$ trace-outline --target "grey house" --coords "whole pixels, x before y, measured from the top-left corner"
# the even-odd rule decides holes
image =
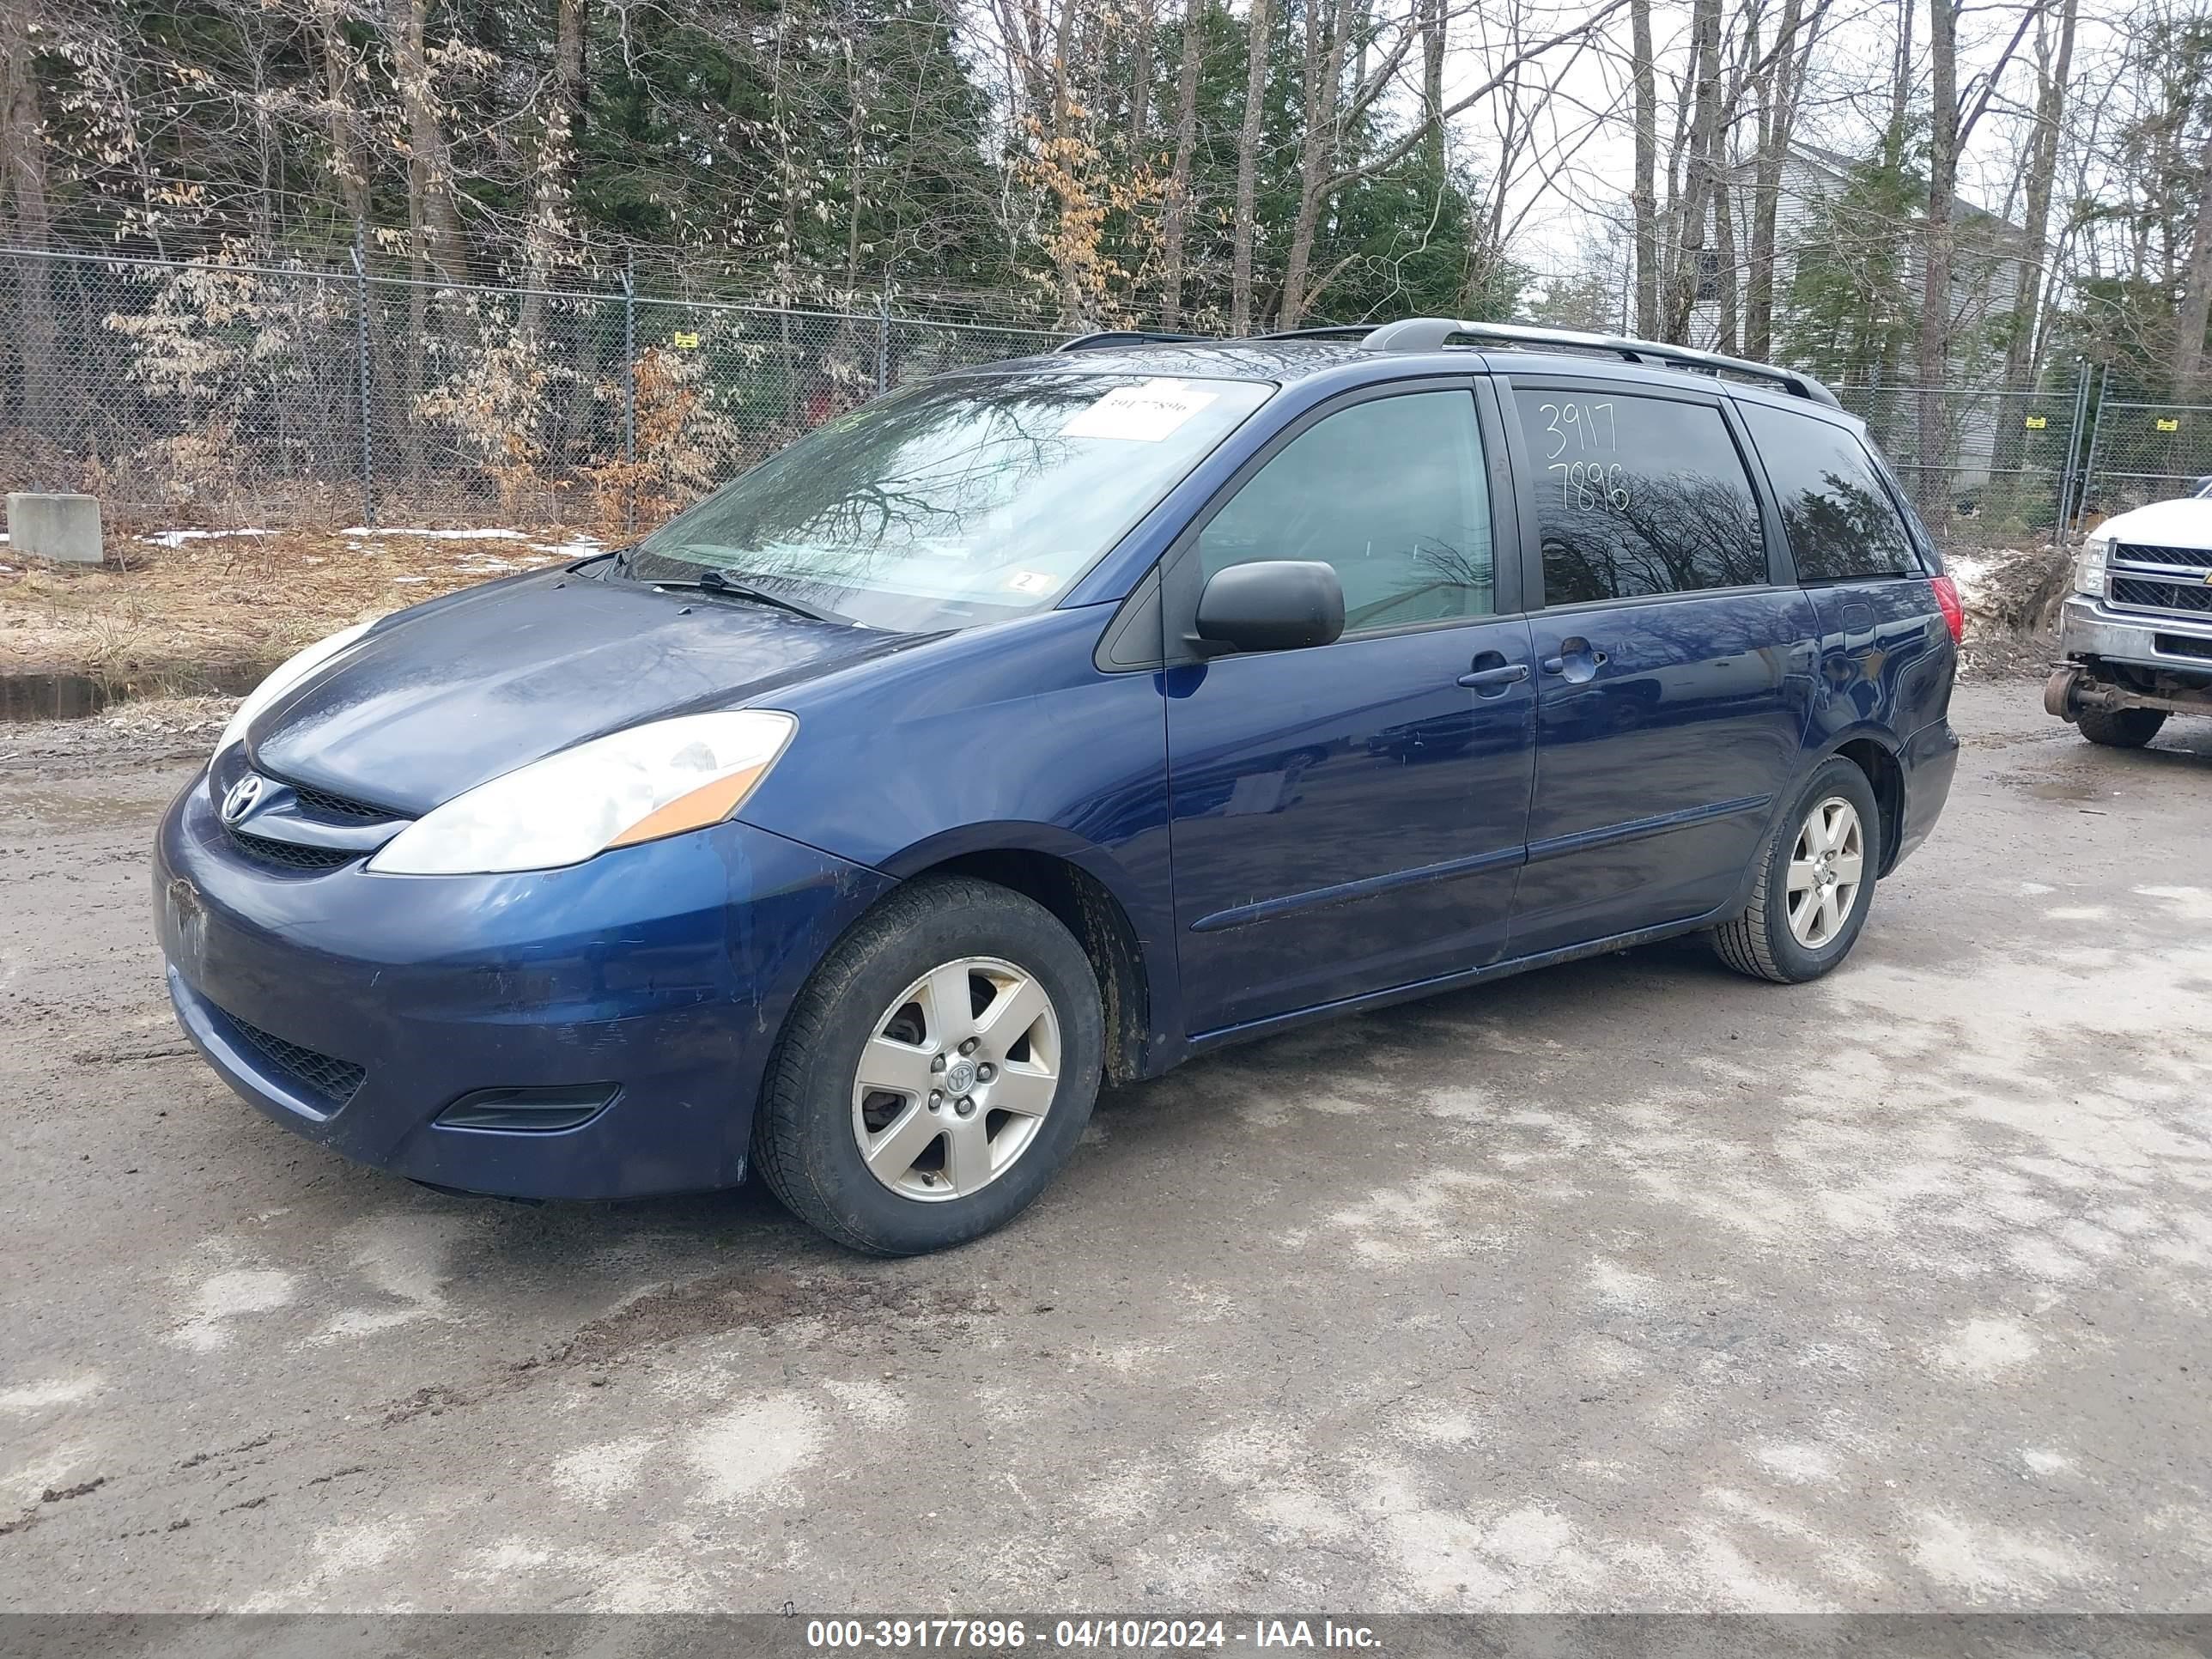
[[[1968,499],[2000,464],[2001,435],[2018,428],[2021,409],[1995,391],[2003,366],[2005,334],[2017,303],[2029,241],[2022,227],[1962,199],[1954,216],[1948,385],[1978,390],[1947,399],[1947,430],[1932,447],[1917,441],[1918,404],[1909,390],[1916,379],[1910,344],[1881,361],[1801,366],[1826,368],[1847,406],[1865,416],[1902,470],[1945,475],[1943,488]],[[1842,200],[1856,160],[1811,144],[1794,143],[1784,160],[1778,194],[1774,288],[1776,354],[1820,324],[1793,292],[1802,258]],[[1711,349],[1720,348],[1723,255],[1716,247],[1717,228],[1710,209],[1688,343]],[[1757,193],[1755,168],[1747,161],[1731,170],[1725,185],[1734,227],[1736,291],[1741,296],[1749,280],[1747,240]],[[1903,250],[1892,287],[1916,310],[1923,279],[1924,242],[1917,214],[1894,228]],[[1903,312],[1899,332],[1909,340],[1913,312]]]

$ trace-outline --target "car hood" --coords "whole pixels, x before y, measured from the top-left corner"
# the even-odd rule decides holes
[[[252,763],[269,775],[417,816],[483,781],[577,743],[657,718],[743,705],[776,689],[927,638],[817,621],[750,602],[675,592],[556,571],[517,578],[437,599],[387,619],[258,715],[247,734]]]
[[[2101,522],[2092,533],[2122,542],[2201,549],[2212,548],[2212,499],[2187,498],[2154,503],[2119,514]]]

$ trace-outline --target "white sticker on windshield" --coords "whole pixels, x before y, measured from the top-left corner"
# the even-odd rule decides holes
[[[1061,428],[1061,436],[1159,442],[1216,398],[1218,394],[1180,380],[1152,379],[1136,386],[1115,388],[1073,416]]]
[[[1046,573],[1022,571],[1009,575],[1004,585],[1006,589],[1029,594],[1041,594],[1049,592],[1058,585],[1055,578]]]

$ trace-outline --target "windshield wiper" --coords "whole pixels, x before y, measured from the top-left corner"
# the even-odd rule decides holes
[[[653,580],[650,585],[664,589],[697,589],[775,607],[812,620],[849,623],[849,619],[757,587],[732,580],[714,567],[704,567],[696,580]]]

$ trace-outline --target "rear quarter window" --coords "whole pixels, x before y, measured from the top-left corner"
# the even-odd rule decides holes
[[[1721,412],[1711,404],[1618,392],[1521,387],[1515,393],[1520,424],[1529,450],[1547,606],[1763,584],[1769,579],[1765,544],[1751,481]]]
[[[1913,538],[1863,444],[1852,432],[1820,419],[1746,402],[1738,406],[1756,445],[1778,500],[1801,582],[1820,582],[1922,574]]]

